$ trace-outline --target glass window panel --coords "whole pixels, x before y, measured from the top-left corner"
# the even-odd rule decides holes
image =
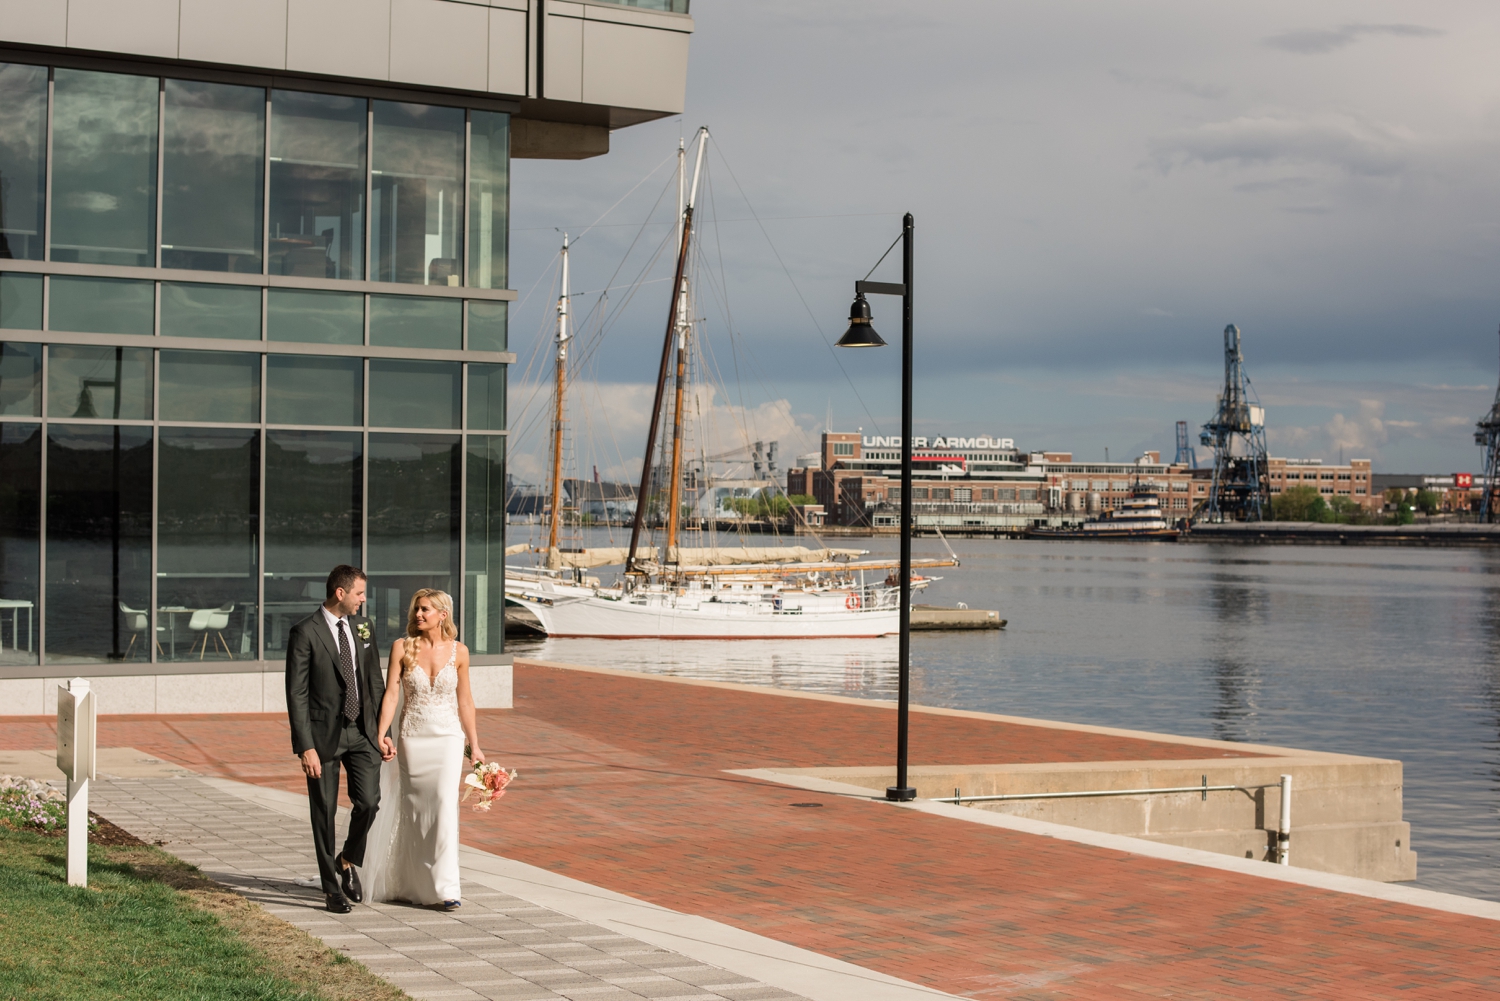
[[[139,426],[53,424],[47,428],[46,557],[46,659],[48,663],[95,663],[150,660],[152,639],[150,635],[152,428]]]
[[[267,359],[267,417],[268,423],[357,426],[362,424],[363,360],[358,358],[335,358],[283,355],[269,355]]]
[[[399,360],[372,359],[370,363],[370,422],[371,426],[415,428],[459,428],[461,366],[457,363]]]
[[[261,290],[257,287],[179,283],[163,283],[161,287],[161,315],[160,334],[164,336],[259,340],[261,332]]]
[[[45,66],[0,63],[0,180],[0,259],[42,260],[43,240],[46,126],[47,70]]]
[[[162,661],[255,659],[259,485],[259,431],[242,429],[163,428],[160,433],[158,494],[157,621]]]
[[[54,71],[53,173],[51,258],[63,261],[154,267],[159,78],[58,68]]]
[[[437,348],[455,350],[462,348],[462,300],[403,296],[370,296],[370,344],[397,347]]]
[[[41,329],[43,290],[43,277],[38,275],[6,273],[0,275],[0,329],[34,330]]]
[[[405,633],[407,606],[414,591],[427,586],[451,593],[458,574],[459,554],[460,457],[458,436],[371,434],[369,446],[369,519],[367,529],[369,589],[369,613],[376,624],[376,638],[382,650]]]
[[[48,363],[48,416],[56,418],[91,418],[149,420],[152,415],[152,351],[148,349],[96,346],[50,345]]]
[[[509,115],[501,112],[471,111],[470,116],[470,211],[469,284],[481,288],[506,288],[508,279],[509,121]]]
[[[468,427],[472,430],[506,430],[505,392],[507,365],[489,365],[469,364]]]
[[[267,312],[267,339],[272,340],[360,345],[364,344],[364,296],[360,294],[304,290],[272,289],[268,291]]]
[[[507,351],[508,302],[470,301],[468,305],[468,350],[487,351]]]
[[[151,336],[154,332],[155,291],[153,282],[116,279],[63,276],[52,276],[48,326],[54,330],[78,332],[109,333]]]
[[[261,270],[262,206],[264,195],[265,91],[260,88],[168,79],[164,84],[162,261],[163,267],[260,274]]]
[[[360,279],[363,274],[367,101],[357,98],[278,90],[272,92],[270,168],[270,273],[323,278]]]
[[[338,564],[360,565],[362,465],[361,435],[356,432],[301,431],[267,431],[265,511],[265,657],[271,660],[285,655],[286,637],[292,625],[314,612],[324,597],[327,573]]]
[[[468,462],[465,506],[467,562],[463,611],[463,639],[473,654],[498,654],[503,652],[503,600],[505,496],[504,438],[497,436],[471,436],[467,440]]]
[[[41,413],[41,369],[42,345],[11,342],[0,342],[0,415],[40,417]]]
[[[251,423],[259,421],[260,375],[260,355],[211,351],[162,351],[160,359],[160,402],[161,420]]]
[[[371,280],[418,284],[459,285],[461,281],[462,227],[462,187],[464,152],[464,109],[374,100],[373,104],[371,218],[372,225]]]
[[[37,424],[0,423],[0,665],[8,666],[37,664],[38,660],[36,625],[39,577],[41,426]]]

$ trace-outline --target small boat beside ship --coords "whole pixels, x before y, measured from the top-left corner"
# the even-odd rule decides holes
[[[1182,532],[1165,517],[1157,494],[1138,491],[1116,508],[1108,510],[1075,526],[1034,526],[1026,531],[1026,538],[1102,540],[1176,540]]]

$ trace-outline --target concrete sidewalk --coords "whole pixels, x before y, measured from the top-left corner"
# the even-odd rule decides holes
[[[901,1001],[947,996],[691,915],[685,915],[468,847],[461,849],[465,907],[451,914],[400,904],[365,903],[346,916],[329,913],[317,885],[305,797],[290,792],[180,773],[174,776],[100,779],[91,798],[91,808],[141,839],[158,845],[421,999],[474,998],[532,1001],[565,998],[593,1001],[860,1001],[876,997]],[[782,987],[734,971],[734,967],[768,972]],[[788,983],[809,987],[804,994],[782,989]],[[348,810],[340,808],[340,837]]]

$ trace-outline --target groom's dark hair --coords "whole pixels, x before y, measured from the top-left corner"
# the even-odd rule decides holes
[[[338,565],[329,574],[326,585],[326,596],[328,600],[335,599],[337,589],[351,590],[354,581],[367,579],[365,573],[359,568],[347,565]]]

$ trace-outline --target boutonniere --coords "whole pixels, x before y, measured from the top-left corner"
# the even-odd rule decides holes
[[[359,622],[356,627],[356,632],[360,639],[366,641],[370,640],[371,636],[371,630],[368,622]]]

